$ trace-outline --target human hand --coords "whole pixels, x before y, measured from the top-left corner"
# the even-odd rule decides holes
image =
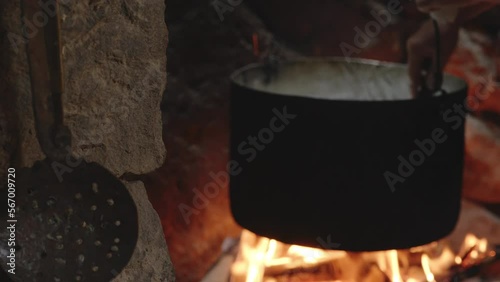
[[[439,81],[435,81],[435,74],[443,71],[444,64],[448,59],[456,46],[458,39],[458,25],[452,24],[439,24],[440,34],[441,38],[440,63],[438,63],[436,53],[436,44],[435,33],[432,21],[430,20],[423,24],[421,28],[407,41],[408,59],[408,68],[411,85],[412,96],[416,97],[420,94],[422,89],[437,89]]]
[[[472,7],[470,6],[493,5],[500,4],[500,0],[416,0],[417,7],[421,12],[428,13],[439,10],[458,9]]]

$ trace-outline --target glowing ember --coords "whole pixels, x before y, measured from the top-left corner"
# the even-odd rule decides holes
[[[428,255],[424,253],[421,257],[421,265],[426,277],[426,281],[432,282],[436,281],[434,279],[434,275],[430,269],[429,259]]]
[[[448,281],[457,272],[466,267],[477,264],[496,254],[491,249],[487,240],[468,234],[457,252],[453,252],[446,240],[407,250],[394,250],[375,252],[353,253],[319,249],[281,243],[275,240],[257,236],[249,231],[244,231],[241,238],[238,257],[232,267],[232,282],[270,282],[293,281],[349,281],[358,282],[367,281],[374,282],[378,281],[405,282],[425,282]]]

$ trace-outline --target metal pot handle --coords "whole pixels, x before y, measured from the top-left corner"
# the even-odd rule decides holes
[[[435,80],[434,89],[432,89],[436,92],[447,93],[442,89],[443,79],[442,65],[441,50],[441,38],[439,26],[438,22],[434,17],[432,20],[434,28],[436,52],[436,69],[434,75],[434,82]]]
[[[434,84],[431,90],[427,85],[426,76],[422,75],[421,78],[421,86],[420,93],[419,97],[425,97],[434,96],[434,94],[438,93],[441,95],[448,93],[442,88],[443,80],[443,73],[441,69],[442,68],[441,47],[441,36],[438,21],[435,17],[432,17],[432,21],[434,29],[435,41],[435,51],[436,67],[434,73],[432,74],[434,77]],[[431,64],[432,60],[428,60],[427,64]]]
[[[25,34],[27,41],[26,48],[30,73],[31,87],[35,120],[35,126],[38,140],[42,150],[48,158],[55,160],[64,160],[68,154],[68,151],[71,144],[71,134],[68,128],[64,124],[63,116],[62,97],[64,87],[63,82],[61,56],[60,31],[59,14],[57,2],[56,1],[55,10],[56,16],[49,16],[46,25],[34,34],[29,36]],[[24,19],[32,19],[36,13],[42,11],[39,1],[31,0],[22,0],[22,8]]]

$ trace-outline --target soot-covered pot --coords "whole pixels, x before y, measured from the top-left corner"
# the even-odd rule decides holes
[[[362,60],[347,60],[331,58],[284,62],[273,65],[256,64],[241,69],[232,76],[231,125],[230,199],[233,216],[240,225],[260,235],[273,238],[283,242],[323,248],[363,251],[409,248],[442,238],[453,230],[459,214],[464,150],[465,101],[467,89],[465,81],[445,74],[443,88],[447,93],[414,100],[410,95],[405,65]]]

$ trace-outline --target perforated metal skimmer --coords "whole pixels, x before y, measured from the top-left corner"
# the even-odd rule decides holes
[[[105,169],[94,163],[84,163],[72,173],[65,174],[62,182],[59,181],[51,166],[53,161],[46,160],[36,163],[34,167],[18,171],[17,214],[18,221],[17,238],[17,273],[11,278],[17,281],[109,281],[119,273],[127,264],[134,251],[138,235],[137,228],[138,219],[135,204],[123,184]]]
[[[17,281],[87,281],[100,282],[109,281],[119,274],[128,263],[134,251],[138,236],[138,217],[135,203],[124,184],[106,169],[97,164],[83,161],[63,174],[56,168],[76,163],[76,158],[70,155],[71,133],[64,124],[62,102],[63,87],[60,42],[59,14],[56,10],[56,16],[50,18],[45,27],[27,41],[27,56],[29,61],[35,123],[38,140],[47,158],[38,162],[31,168],[18,169],[16,177],[17,181],[16,210],[16,273],[8,278]],[[9,233],[6,228],[0,228],[0,260],[3,268],[7,266],[9,249]],[[42,9],[38,0],[24,0],[22,3],[24,18],[30,19]],[[6,213],[1,212],[0,219],[1,225],[7,222]],[[2,187],[1,193],[6,195],[6,187]]]

